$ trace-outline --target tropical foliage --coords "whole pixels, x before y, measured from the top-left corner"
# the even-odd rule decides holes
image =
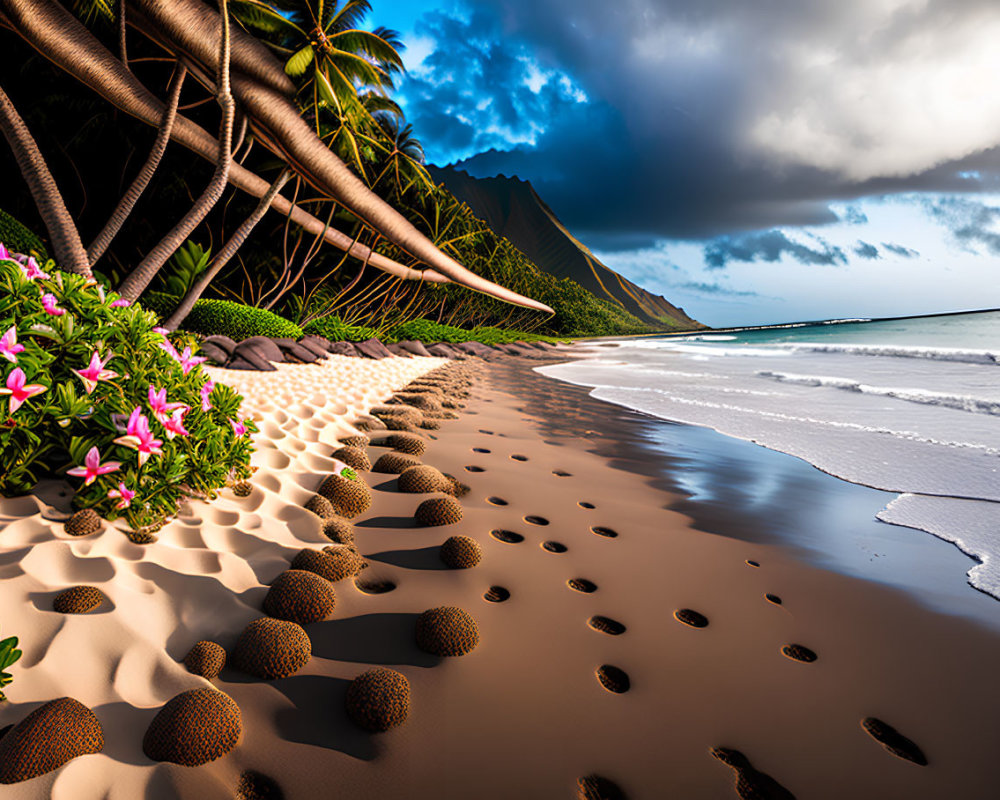
[[[203,335],[224,335],[238,341],[255,336],[300,339],[304,334],[303,329],[294,323],[270,311],[230,301],[214,299],[203,299],[198,301],[184,323],[185,330]],[[180,300],[178,296],[155,293],[143,296],[142,304],[164,318],[176,307]]]
[[[18,661],[22,655],[22,651],[17,649],[18,643],[18,637],[8,637],[0,641],[0,690],[1,690],[13,681],[13,676],[6,672],[6,669]],[[6,700],[4,693],[0,691],[0,701]]]
[[[72,502],[76,508],[93,508],[106,519],[123,518],[133,530],[157,529],[189,497],[213,497],[218,489],[250,476],[251,433],[257,428],[240,414],[241,398],[229,387],[211,382],[199,364],[205,359],[193,355],[190,337],[170,340],[155,328],[156,315],[123,301],[94,280],[57,270],[51,260],[41,267],[36,260],[0,250],[0,450],[5,458],[0,480],[0,495],[28,492],[40,478],[66,475],[77,490]]]

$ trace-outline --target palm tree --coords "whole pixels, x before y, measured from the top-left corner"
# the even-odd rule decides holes
[[[374,116],[382,135],[379,139],[387,145],[384,157],[379,162],[384,165],[378,175],[372,182],[372,189],[377,188],[383,177],[390,173],[395,179],[395,191],[401,198],[412,185],[420,185],[427,191],[432,190],[435,185],[424,167],[425,155],[423,147],[419,140],[415,138],[411,124],[406,123],[401,113],[377,112]]]
[[[82,274],[91,277],[90,265],[75,224],[66,207],[61,194],[32,135],[5,92],[0,87],[0,131],[10,146],[48,232],[56,257],[64,270]]]

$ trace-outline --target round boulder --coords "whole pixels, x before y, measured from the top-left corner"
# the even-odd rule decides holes
[[[238,743],[242,730],[241,712],[234,700],[224,693],[212,688],[200,688],[181,693],[166,703],[152,720],[143,740],[143,752],[153,761],[174,763],[185,766],[198,766],[215,760],[231,751]]]
[[[320,494],[315,494],[304,505],[305,509],[315,514],[324,520],[336,515],[336,511],[330,500]]]
[[[453,497],[427,499],[420,504],[414,514],[415,520],[424,526],[440,526],[454,524],[461,521],[463,514],[461,504]]]
[[[222,646],[212,641],[203,640],[196,643],[184,658],[184,663],[189,672],[211,680],[217,677],[225,665],[226,659],[226,653]]]
[[[354,545],[354,534],[353,525],[347,520],[339,516],[335,516],[324,520],[322,533],[329,539],[339,544],[350,545]]]
[[[74,586],[58,594],[53,600],[53,609],[59,613],[68,614],[77,614],[88,613],[101,605],[107,599],[105,594],[100,589],[90,586]]]
[[[100,531],[102,527],[102,521],[100,516],[92,509],[84,509],[75,513],[65,522],[64,529],[67,534],[73,536],[86,536]]]
[[[234,800],[284,800],[283,792],[275,781],[267,776],[251,770],[246,770],[241,776],[234,795]]]
[[[295,568],[293,563],[293,568],[281,573],[272,583],[263,603],[263,610],[271,617],[304,625],[325,619],[333,612],[335,605],[335,594],[329,583],[313,571]]]
[[[332,454],[332,458],[341,461],[357,471],[369,471],[371,468],[371,462],[366,452],[359,447],[349,446],[345,446],[335,450]]]
[[[410,690],[408,681],[401,673],[385,668],[375,668],[360,675],[353,680],[347,689],[346,704],[348,714],[355,723],[366,730],[374,732],[383,732],[403,724],[406,720],[409,708]]]
[[[442,656],[459,656],[467,654],[478,645],[480,636],[478,626],[474,618],[466,611],[457,607],[440,607],[424,611],[418,618],[416,624],[416,644],[422,650],[433,655]]]
[[[234,667],[244,672],[265,679],[276,679],[294,674],[308,662],[311,656],[311,641],[303,628],[294,622],[265,617],[250,623],[239,636],[232,655]]]
[[[10,784],[28,780],[55,770],[77,756],[102,752],[104,745],[103,729],[91,710],[73,698],[63,697],[51,701],[35,710],[0,738],[0,784]]]
[[[332,583],[354,576],[364,567],[364,561],[358,553],[352,548],[340,545],[326,547],[322,550],[304,549],[297,554],[291,564],[292,570],[304,570],[314,573]]]
[[[441,546],[439,553],[442,562],[452,569],[467,569],[477,566],[482,558],[482,551],[480,545],[472,538],[465,536],[451,536]]]
[[[391,452],[384,454],[378,458],[372,468],[373,472],[388,474],[399,474],[409,468],[420,464],[420,460],[413,456],[396,452]]]
[[[418,435],[406,433],[398,432],[381,438],[376,441],[379,446],[390,447],[399,452],[415,456],[422,456],[426,450],[426,441]]]
[[[397,487],[399,491],[407,493],[420,493],[445,492],[450,487],[450,483],[441,472],[431,465],[420,465],[410,466],[401,472],[397,481]]]
[[[359,479],[352,479],[333,474],[327,477],[317,491],[331,502],[336,512],[345,517],[350,519],[366,511],[371,506],[371,493],[367,485]]]

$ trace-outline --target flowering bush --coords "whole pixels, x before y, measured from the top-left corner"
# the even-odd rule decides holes
[[[67,476],[77,489],[73,506],[93,509],[106,518],[124,517],[132,529],[155,529],[176,512],[185,497],[214,497],[217,489],[249,477],[254,423],[239,416],[242,398],[229,387],[211,382],[200,366],[205,359],[191,353],[195,342],[177,336],[172,343],[156,326],[156,315],[118,298],[93,280],[56,270],[51,260],[41,268],[35,259],[11,254],[0,244],[0,465],[0,495],[27,493],[41,477]]]

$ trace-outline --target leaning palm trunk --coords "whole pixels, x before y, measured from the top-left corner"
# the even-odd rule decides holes
[[[90,266],[77,229],[67,209],[53,177],[30,132],[6,93],[0,87],[0,130],[10,146],[48,232],[53,249],[62,269],[91,277]]]
[[[256,137],[318,190],[337,200],[358,218],[405,251],[452,280],[510,303],[552,313],[551,307],[498,286],[471,272],[442,252],[404,217],[369,189],[316,135],[291,101],[292,89],[277,60],[263,44],[248,35],[237,32],[235,58],[237,72],[232,74],[233,91],[249,118],[251,130]],[[209,70],[216,65],[207,59],[215,57],[205,43],[216,36],[221,20],[215,12],[199,0],[137,0],[129,23],[168,49],[197,61]]]
[[[73,15],[52,0],[0,0],[0,4],[12,29],[39,52],[121,110],[152,126],[159,127],[165,113],[165,105],[148,91]],[[294,223],[314,235],[322,235],[327,243],[385,272],[411,280],[448,284],[449,279],[432,270],[418,270],[407,267],[370,250],[345,234],[332,228],[279,195],[272,205],[275,211],[290,216]],[[191,121],[178,115],[170,137],[207,161],[216,162],[219,144],[213,136]],[[257,175],[234,162],[230,168],[229,183],[255,197],[260,198],[267,194],[268,184]]]
[[[227,185],[232,158],[231,152],[235,113],[235,103],[230,88],[230,28],[228,16],[227,0],[220,0],[221,25],[216,86],[217,100],[222,110],[222,115],[216,169],[210,182],[195,204],[180,222],[162,239],[125,280],[119,289],[121,297],[132,302],[137,299],[170,257],[183,244],[221,198]]]
[[[87,254],[91,264],[95,263],[104,253],[125,222],[152,178],[163,156],[173,128],[182,87],[187,70],[183,64],[178,64],[174,75],[167,106],[165,111],[152,149],[145,163],[114,211],[105,226],[88,248]]]
[[[286,168],[271,185],[266,195],[261,200],[249,217],[244,221],[230,239],[225,243],[209,269],[204,273],[184,297],[178,307],[162,325],[169,331],[175,331],[188,315],[209,284],[236,253],[265,214],[274,199],[291,176],[291,171]]]

